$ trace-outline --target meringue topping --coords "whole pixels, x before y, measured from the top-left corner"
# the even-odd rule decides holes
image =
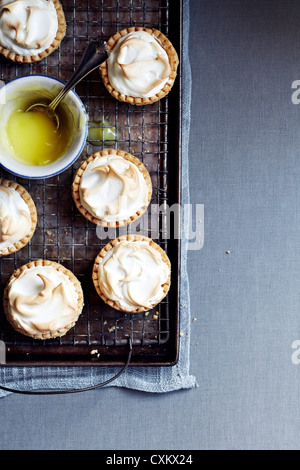
[[[169,280],[170,270],[168,265],[163,259],[161,253],[146,241],[134,241],[124,240],[114,245],[99,262],[98,273],[98,278],[102,293],[109,299],[115,302],[120,309],[127,312],[133,312],[140,308],[146,309],[150,309],[156,305],[164,298],[165,294],[162,286]]]
[[[31,227],[31,219],[29,207],[18,192],[11,187],[0,185],[0,252],[6,249],[10,246],[23,239],[27,235],[29,234]]]
[[[118,155],[109,155],[107,156],[97,157],[88,164],[81,178],[79,190],[81,203],[84,208],[96,218],[110,222],[123,221],[135,215],[135,213],[148,205],[148,187],[143,175],[136,165]]]
[[[123,95],[128,96],[145,98],[153,96],[159,92],[167,82],[171,73],[171,69],[168,56],[156,37],[145,31],[136,31],[128,34],[121,38],[112,50],[107,62],[109,79],[112,86]]]
[[[68,277],[67,275],[51,266],[38,266],[24,270],[20,276],[11,280],[8,287],[9,306],[8,307],[12,319],[31,335],[44,334],[58,331],[65,328],[77,319],[79,312],[77,303],[78,295],[75,286]]]
[[[40,0],[17,0],[13,1],[6,1],[2,2],[0,10],[0,44],[12,52],[24,56],[30,56],[39,54],[49,48],[56,36],[58,28],[58,20],[56,10],[52,1]]]

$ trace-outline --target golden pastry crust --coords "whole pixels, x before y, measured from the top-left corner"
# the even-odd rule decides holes
[[[169,276],[167,281],[162,286],[164,294],[160,301],[161,302],[165,297],[168,293],[171,285],[171,264],[169,259],[165,251],[156,243],[150,238],[140,235],[125,235],[117,238],[105,245],[99,253],[96,258],[93,267],[92,278],[96,291],[99,296],[106,304],[115,309],[126,313],[126,311],[121,309],[113,300],[107,298],[103,293],[101,287],[101,283],[99,282],[98,271],[100,261],[104,258],[107,252],[112,249],[117,244],[123,241],[144,241],[148,242],[150,246],[158,251],[161,255],[163,261],[167,264],[169,271]],[[139,307],[132,313],[136,313],[148,311],[149,309],[143,307]],[[152,308],[156,307],[154,305]]]
[[[179,63],[178,55],[174,47],[168,38],[158,30],[141,27],[129,27],[114,34],[107,42],[109,50],[112,50],[120,38],[132,32],[139,31],[144,31],[155,36],[168,55],[171,71],[168,82],[160,91],[160,92],[153,96],[148,98],[139,98],[128,96],[124,96],[111,85],[109,79],[107,61],[100,65],[100,73],[104,84],[109,93],[115,98],[120,101],[139,106],[151,104],[165,97],[170,91],[174,84],[177,75],[177,71]]]
[[[32,63],[40,61],[48,56],[58,48],[66,33],[66,21],[65,16],[62,5],[59,0],[52,0],[53,3],[56,10],[58,21],[58,28],[55,39],[52,43],[49,48],[42,52],[36,55],[30,56],[25,56],[17,54],[11,51],[0,44],[0,54],[1,54],[8,59],[14,62],[21,63]]]
[[[114,228],[128,225],[143,215],[150,203],[152,196],[152,184],[150,175],[143,163],[139,159],[124,151],[111,149],[107,149],[95,153],[83,162],[75,174],[72,186],[72,195],[76,206],[82,215],[91,222],[97,225]],[[127,220],[112,222],[108,222],[102,219],[97,218],[86,210],[87,209],[82,206],[80,198],[80,184],[81,178],[86,168],[90,162],[99,157],[104,157],[111,155],[117,155],[137,166],[137,167],[142,174],[147,185],[148,191],[148,204],[139,210],[129,218]]]
[[[4,290],[3,301],[3,305],[7,320],[15,330],[22,334],[36,339],[43,340],[55,338],[64,336],[75,324],[82,311],[84,304],[83,290],[82,289],[81,284],[75,275],[69,270],[60,264],[49,260],[36,260],[23,265],[12,274]],[[78,307],[74,320],[64,328],[57,331],[55,331],[33,335],[27,332],[10,314],[8,306],[9,304],[9,284],[14,278],[18,278],[23,272],[31,268],[40,266],[50,266],[66,275],[75,287],[78,297],[77,303]]]
[[[28,244],[34,233],[36,228],[37,222],[37,213],[35,204],[29,193],[27,192],[25,188],[16,182],[0,178],[0,186],[4,186],[12,188],[18,192],[27,205],[29,209],[31,218],[31,227],[29,233],[24,237],[20,240],[7,248],[3,250],[0,250],[0,257],[9,255],[18,251]]]

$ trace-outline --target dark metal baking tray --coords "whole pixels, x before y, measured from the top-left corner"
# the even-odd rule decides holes
[[[169,255],[172,265],[171,288],[168,295],[156,309],[145,313],[123,314],[106,306],[96,294],[91,277],[94,260],[99,251],[109,240],[98,239],[96,227],[84,219],[74,205],[71,194],[71,185],[75,171],[83,160],[96,151],[108,147],[99,141],[97,147],[88,140],[81,156],[74,166],[57,176],[43,180],[21,179],[1,169],[0,176],[19,182],[29,191],[37,206],[38,222],[36,231],[30,243],[17,253],[0,258],[1,292],[13,271],[30,260],[49,259],[60,263],[72,270],[81,282],[84,290],[85,306],[82,314],[75,327],[62,338],[44,341],[34,340],[15,332],[8,323],[2,310],[0,314],[0,339],[6,343],[6,365],[75,365],[123,365],[128,355],[128,342],[130,337],[132,347],[131,366],[173,366],[178,361],[179,327],[180,241],[172,236],[165,238],[166,229],[164,216],[159,213],[156,222],[159,228],[155,241],[161,245]],[[169,96],[150,106],[137,107],[119,102],[110,96],[103,86],[98,71],[92,73],[75,88],[86,107],[90,121],[100,121],[107,117],[118,133],[118,140],[113,147],[129,152],[143,161],[151,175],[153,186],[152,204],[171,206],[180,202],[181,160],[181,72],[180,65],[176,82]],[[181,58],[182,24],[182,9],[181,0],[62,0],[67,22],[67,33],[58,50],[39,63],[16,65],[3,58],[0,59],[0,79],[6,82],[17,77],[32,74],[48,75],[66,82],[74,70],[88,41],[108,38],[117,31],[130,26],[156,27],[169,37]]]

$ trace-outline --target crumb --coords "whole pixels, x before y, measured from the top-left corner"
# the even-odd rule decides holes
[[[96,349],[94,351],[93,349],[90,353],[91,355],[95,355],[98,359],[100,356],[100,354],[98,350]]]
[[[141,140],[143,139],[142,136],[138,136],[138,140],[142,141]]]
[[[184,333],[182,332],[180,332],[180,337],[183,337],[184,335]]]
[[[153,319],[158,319],[158,315],[156,314],[154,314],[153,317]]]
[[[48,236],[51,236],[52,234],[50,230],[47,230],[46,233]]]
[[[198,321],[197,320],[197,318],[195,316],[192,320],[192,322]]]
[[[110,332],[114,331],[116,327],[114,326],[116,325],[112,326],[111,328],[108,328],[109,333]]]
[[[227,252],[226,250],[226,254],[230,254],[230,253],[229,249]]]

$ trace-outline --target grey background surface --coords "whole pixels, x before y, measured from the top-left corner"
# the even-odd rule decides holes
[[[0,449],[163,449],[300,449],[300,365],[292,363],[293,341],[300,339],[300,262],[299,258],[300,222],[300,105],[292,104],[292,83],[300,78],[300,1],[289,0],[191,0],[190,55],[193,75],[192,118],[190,150],[191,194],[192,202],[205,205],[205,243],[202,250],[189,253],[192,316],[198,319],[192,323],[191,340],[191,373],[197,377],[199,387],[193,390],[156,395],[111,388],[76,395],[37,397],[12,395],[0,400]]]

